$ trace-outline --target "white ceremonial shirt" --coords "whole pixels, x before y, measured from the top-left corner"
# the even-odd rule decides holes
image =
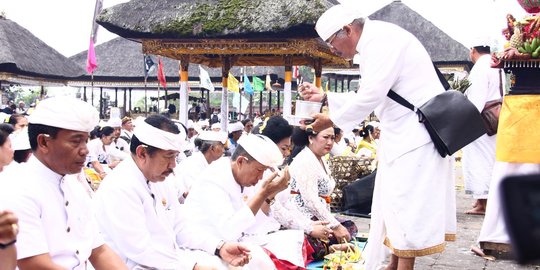
[[[222,158],[213,162],[201,176],[200,180],[193,185],[189,195],[186,200],[185,205],[190,214],[190,221],[209,233],[228,241],[239,241],[242,237],[247,228],[254,224],[256,220],[253,213],[246,203],[247,196],[243,194],[242,188],[235,180],[232,174],[231,163],[230,159],[226,158]]]
[[[362,82],[357,92],[339,93],[328,92],[329,115],[334,124],[340,127],[346,132],[352,130],[355,125],[374,111],[380,121],[381,127],[380,147],[378,151],[378,158],[389,162],[431,141],[429,136],[423,124],[418,122],[418,116],[410,110],[387,97],[389,90],[393,90],[414,105],[419,107],[436,95],[442,93],[444,89],[437,76],[427,51],[413,35],[396,25],[385,22],[366,19],[362,34],[356,48],[359,55],[359,66]],[[392,36],[392,40],[397,40],[400,42],[388,42],[388,36]]]
[[[16,177],[17,181],[13,181],[7,192],[6,199],[3,203],[6,209],[10,209],[18,216],[20,229],[17,239],[17,250],[18,260],[48,253],[55,264],[59,265],[67,269],[86,269],[92,250],[104,244],[103,240],[97,228],[91,201],[91,189],[86,184],[83,174],[62,176],[49,169],[33,155],[27,163],[21,164],[11,172],[17,171],[11,177]]]
[[[263,245],[279,258],[283,258],[297,265],[302,265],[301,249],[303,241],[303,232],[292,230],[280,231],[274,235],[251,235],[248,229],[257,222],[254,214],[246,203],[247,195],[243,193],[243,189],[235,180],[232,174],[231,161],[227,158],[221,158],[210,165],[207,170],[193,186],[185,202],[185,206],[190,216],[190,222],[210,234],[228,241],[240,241],[248,244],[252,255],[252,260],[243,268],[252,270],[267,269],[275,269],[275,266],[259,245]]]
[[[128,158],[120,164],[103,180],[95,197],[97,207],[96,216],[106,242],[124,259],[130,269],[139,265],[161,269],[192,269],[197,261],[196,257],[190,256],[188,251],[180,246],[203,250],[211,254],[213,254],[220,240],[201,230],[186,226],[187,217],[181,209],[175,193],[166,182],[148,182],[132,158]]]
[[[177,191],[177,196],[180,201],[184,201],[183,193],[189,191],[194,183],[199,179],[201,175],[206,169],[209,165],[207,161],[201,151],[197,151],[190,156],[183,160],[174,170],[174,174],[171,178]]]
[[[130,155],[129,145],[123,140],[119,140],[116,142],[113,141],[110,145],[105,146],[107,152],[110,156],[112,160],[122,160],[127,159]],[[129,150],[126,152],[123,150],[125,149]]]
[[[104,148],[105,148],[101,139],[97,138],[88,142],[87,146],[88,150],[87,158],[86,162],[89,163],[95,161],[97,161],[102,164],[109,164],[111,161],[109,155]]]

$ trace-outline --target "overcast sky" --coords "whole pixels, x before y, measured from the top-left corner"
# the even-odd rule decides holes
[[[7,18],[16,22],[31,32],[50,46],[68,57],[88,49],[88,42],[90,34],[92,18],[94,10],[95,0],[1,0],[0,11],[4,11]],[[515,0],[403,0],[403,2],[440,28],[452,37],[466,46],[476,37],[487,33],[494,39],[498,39],[500,43],[505,42],[500,32],[505,25],[505,14],[511,13],[518,18],[524,17],[524,12]],[[373,12],[393,1],[390,0],[349,0],[359,3],[369,15]],[[107,41],[117,36],[100,27],[98,31],[98,44]],[[104,0],[105,8],[128,0]]]

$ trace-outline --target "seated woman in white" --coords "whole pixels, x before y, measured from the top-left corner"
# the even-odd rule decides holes
[[[305,217],[312,220],[316,220],[328,222],[328,226],[332,231],[330,235],[330,244],[340,243],[351,240],[351,234],[356,233],[357,229],[355,225],[350,221],[340,221],[335,218],[330,210],[331,195],[333,192],[336,184],[334,179],[329,176],[329,168],[323,157],[330,152],[334,143],[335,136],[333,126],[317,133],[296,128],[293,133],[292,140],[295,146],[297,155],[294,156],[290,165],[291,181],[289,186],[292,195],[289,199]],[[324,255],[322,251],[313,258]],[[312,243],[312,246],[321,244],[320,242]],[[314,252],[318,252],[316,247]]]
[[[109,171],[115,167],[120,161],[112,161],[109,154],[106,149],[106,146],[112,144],[114,137],[114,128],[108,126],[104,126],[106,127],[99,128],[97,134],[97,138],[90,141],[87,145],[89,152],[87,156],[87,162],[88,167],[93,168],[100,176],[103,179]]]

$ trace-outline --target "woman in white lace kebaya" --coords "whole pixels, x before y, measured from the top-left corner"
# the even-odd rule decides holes
[[[262,209],[265,214],[263,218],[266,222],[257,222],[267,228],[273,227],[273,231],[282,227],[288,229],[294,229],[303,230],[306,234],[316,238],[327,238],[331,231],[324,225],[328,222],[314,221],[304,216],[299,212],[297,207],[289,200],[290,196],[290,187],[275,195],[272,205],[263,205]],[[266,136],[272,140],[276,144],[283,154],[285,159],[290,155],[291,143],[291,139],[293,128],[282,116],[272,116],[266,120],[260,128],[255,132]]]
[[[290,240],[292,234],[279,234],[285,232],[280,229],[289,229],[286,231],[296,231],[300,233],[303,238],[306,235],[314,239],[327,239],[332,231],[326,227],[327,222],[311,220],[300,213],[297,207],[289,199],[291,196],[289,187],[276,195],[270,196],[262,206],[256,217],[257,222],[245,232],[256,238],[262,236],[266,238],[270,236],[275,238],[284,236],[288,238],[283,241],[274,241],[278,243],[284,243]],[[283,117],[279,116],[272,116],[252,131],[252,133],[265,135],[273,141],[278,147],[285,158],[290,155],[291,137],[293,129]],[[263,181],[259,181],[259,184],[254,187],[248,187],[244,189],[244,194],[251,197],[259,188]],[[303,252],[301,250],[290,250],[286,252],[290,253]],[[281,250],[286,250],[290,247],[280,247]],[[272,173],[268,169],[265,174]],[[313,255],[311,254],[302,254],[305,255]]]
[[[290,189],[292,195],[290,199],[304,216],[312,220],[316,220],[328,222],[328,226],[332,231],[330,238],[330,243],[340,243],[351,240],[351,233],[355,234],[357,229],[353,222],[347,221],[341,222],[334,217],[330,210],[331,195],[335,187],[335,181],[330,176],[329,168],[323,157],[331,151],[334,141],[334,130],[332,127],[317,133],[296,128],[293,134],[292,140],[296,148],[303,148],[293,159],[289,171],[291,175]],[[342,224],[347,224],[347,228]]]

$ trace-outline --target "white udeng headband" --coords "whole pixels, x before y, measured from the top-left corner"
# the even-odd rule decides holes
[[[134,131],[134,135],[142,142],[151,146],[164,150],[169,150],[182,151],[182,138],[181,134],[174,134],[154,127],[150,125],[144,121],[139,121],[136,125]]]

